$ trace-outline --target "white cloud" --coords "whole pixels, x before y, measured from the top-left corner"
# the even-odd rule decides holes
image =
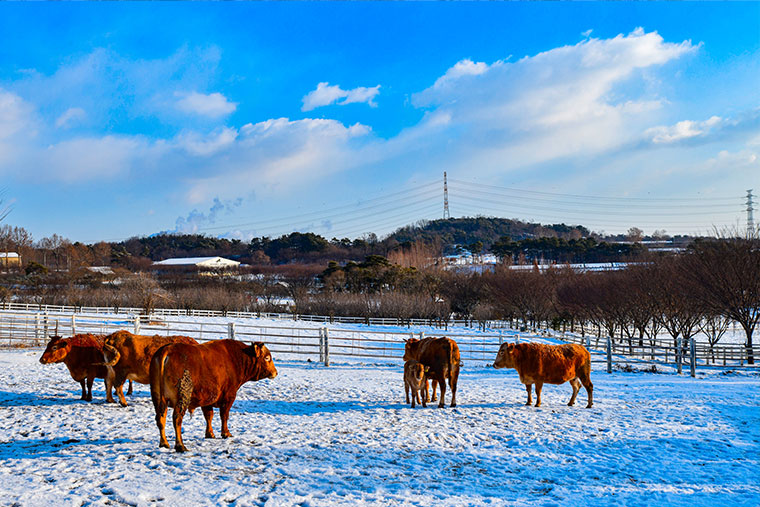
[[[720,125],[723,121],[719,116],[713,116],[706,121],[698,122],[686,120],[678,122],[674,125],[670,126],[660,126],[649,128],[644,135],[656,144],[666,144],[673,143],[687,139],[708,134],[713,128]]]
[[[177,109],[185,113],[197,115],[212,118],[219,118],[230,114],[235,111],[237,107],[237,103],[229,102],[225,96],[220,93],[203,94],[196,92],[182,93],[178,92],[174,95],[180,98],[176,103]]]
[[[33,120],[34,108],[19,96],[11,92],[6,91],[0,88],[0,141],[10,138],[23,130],[27,129]]]
[[[341,105],[345,105],[353,103],[366,103],[372,107],[377,107],[374,98],[379,94],[380,85],[373,87],[359,87],[349,90],[342,90],[339,85],[331,85],[327,82],[322,82],[318,84],[316,89],[302,98],[303,102],[302,111],[309,111],[319,107],[334,104]]]
[[[39,154],[40,167],[50,171],[49,175],[60,181],[71,183],[76,182],[96,180],[105,180],[128,173],[133,163],[147,148],[146,142],[134,137],[106,136],[102,137],[80,138],[64,141],[50,146]]]
[[[632,80],[642,79],[640,71],[674,60],[697,49],[690,41],[667,43],[656,32],[646,33],[639,29],[631,33],[604,40],[590,39],[523,58],[513,63],[503,60],[489,64],[465,59],[454,65],[429,88],[412,96],[413,105],[428,108],[449,120],[445,131],[441,133],[439,124],[423,123],[403,133],[415,142],[430,137],[413,131],[436,128],[436,136],[455,136],[456,146],[445,150],[449,165],[456,163],[471,172],[474,167],[484,175],[511,169],[520,169],[572,157],[593,157],[626,145],[639,137],[663,103],[660,98],[627,91]]]
[[[86,118],[86,113],[83,108],[76,107],[67,109],[61,116],[59,116],[55,123],[56,127],[61,128],[69,128],[72,123],[80,122]]]
[[[222,127],[207,135],[204,135],[197,132],[186,132],[179,135],[176,140],[178,145],[190,154],[201,156],[210,156],[232,145],[237,137],[238,133],[235,128]]]

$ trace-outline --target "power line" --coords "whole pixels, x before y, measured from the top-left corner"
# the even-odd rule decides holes
[[[531,194],[553,196],[568,198],[602,200],[625,201],[640,201],[644,202],[649,201],[664,201],[668,202],[677,201],[694,201],[694,198],[652,198],[620,197],[596,196],[558,193],[518,189],[507,187],[470,182],[462,180],[450,179],[449,182],[471,186],[505,190],[522,194]],[[699,197],[699,201],[735,201],[737,198],[729,197]]]

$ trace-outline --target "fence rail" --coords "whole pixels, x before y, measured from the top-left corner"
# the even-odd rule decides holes
[[[0,346],[43,346],[50,335],[69,336],[82,333],[107,334],[123,329],[139,334],[184,335],[203,341],[230,337],[247,341],[264,341],[274,354],[291,354],[297,357],[312,359],[329,364],[330,358],[358,358],[400,361],[403,355],[405,339],[425,337],[423,332],[401,331],[353,330],[326,326],[308,327],[295,321],[288,325],[261,325],[255,322],[212,321],[197,317],[191,320],[177,316],[170,318],[153,315],[149,318],[136,314],[87,314],[71,312],[66,313],[56,306],[56,313],[35,311],[0,311]],[[699,367],[722,368],[748,367],[748,349],[742,345],[718,345],[711,347],[693,342],[676,343],[657,340],[631,343],[588,335],[584,337],[567,334],[557,338],[565,342],[582,344],[588,348],[595,364],[606,364],[609,372],[614,364],[624,368],[632,366],[670,365],[680,370],[685,364],[693,371]],[[512,331],[502,331],[498,333],[445,333],[459,344],[462,361],[492,362],[501,344],[506,341],[528,341],[547,340],[543,337]],[[760,359],[760,347],[753,347],[754,357]]]

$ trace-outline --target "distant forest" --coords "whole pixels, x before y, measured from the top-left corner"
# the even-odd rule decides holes
[[[160,234],[110,244],[114,263],[125,263],[140,257],[152,261],[176,257],[222,256],[253,265],[299,263],[326,264],[330,261],[345,262],[362,260],[371,255],[398,256],[422,247],[429,254],[435,256],[467,251],[476,255],[492,253],[504,259],[511,258],[513,262],[530,262],[537,258],[562,262],[608,262],[635,257],[645,250],[639,242],[615,243],[605,241],[584,227],[561,224],[546,225],[499,218],[476,217],[426,221],[403,227],[382,239],[370,233],[359,239],[337,238],[328,239],[318,234],[295,232],[275,238],[257,237],[248,242],[235,239],[216,238],[197,234]],[[624,240],[624,236],[609,239]]]

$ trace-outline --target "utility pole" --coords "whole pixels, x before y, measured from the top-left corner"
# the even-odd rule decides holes
[[[755,230],[753,214],[754,210],[753,204],[754,204],[752,195],[753,189],[749,189],[747,192],[747,229],[747,235],[752,238],[755,234]]]
[[[449,219],[450,217],[448,197],[447,180],[447,174],[448,173],[444,172],[444,202],[443,219]]]

